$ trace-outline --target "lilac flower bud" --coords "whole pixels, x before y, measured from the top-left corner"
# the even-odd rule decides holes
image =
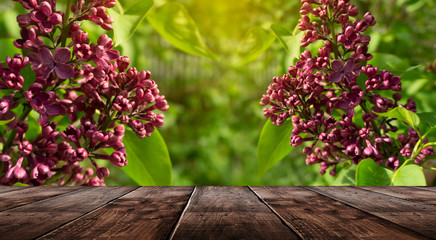
[[[108,136],[105,136],[103,132],[99,131],[94,131],[92,135],[92,141],[95,143],[100,142],[104,142],[108,140]]]
[[[30,17],[30,14],[26,14],[24,15],[18,15],[17,17],[17,21],[19,25],[20,28],[25,28],[31,25],[32,21]]]
[[[4,154],[0,154],[0,161],[3,162],[10,162],[11,161],[11,157],[8,155]]]
[[[27,141],[22,141],[24,142],[20,142],[18,148],[19,148],[19,152],[23,155],[29,155],[31,152],[33,148],[33,147],[31,143]]]
[[[421,154],[425,155],[426,157],[428,156],[432,156],[434,154],[434,150],[432,146],[429,146],[425,148],[421,151]]]
[[[410,127],[408,131],[408,135],[412,138],[419,138],[419,136],[417,132],[411,127]]]
[[[323,175],[325,174],[327,169],[330,167],[329,163],[325,162],[321,162],[320,169],[319,173],[322,175]]]
[[[128,57],[124,56],[122,57],[120,57],[117,61],[119,72],[124,72],[128,67],[130,63],[130,59]]]
[[[39,164],[33,168],[30,177],[31,179],[35,179],[41,184],[43,183],[53,175],[48,166],[43,164]]]
[[[15,177],[19,182],[23,182],[27,181],[28,178],[27,173],[25,169],[21,167],[15,167],[13,171],[13,177]]]
[[[29,127],[27,123],[23,121],[19,121],[21,122],[17,122],[15,126],[14,125],[14,130],[19,134],[23,134],[27,132]]]
[[[114,135],[119,137],[123,137],[125,132],[125,128],[124,125],[117,125],[114,130]]]
[[[77,158],[77,154],[76,150],[73,149],[73,148],[70,148],[66,149],[63,153],[63,157],[68,161],[73,162],[78,160]]]
[[[115,151],[117,152],[112,153],[110,157],[110,160],[112,164],[116,166],[121,167],[125,166],[127,164],[126,155],[126,154],[120,151]]]
[[[51,155],[55,154],[58,150],[58,145],[54,143],[48,143],[45,147],[41,148],[40,147],[40,151],[45,152],[50,155]]]
[[[369,133],[370,133],[368,128],[363,128],[359,130],[359,134],[361,138],[367,138],[369,137]]]
[[[102,168],[98,168],[97,171],[97,177],[101,179],[110,175],[110,173],[109,169],[105,167],[100,167]]]
[[[37,7],[37,0],[18,0],[21,5],[25,8],[29,10],[31,10]]]
[[[412,154],[412,150],[408,148],[404,148],[400,150],[400,154],[404,157],[410,157]]]
[[[304,141],[301,136],[297,135],[293,135],[295,136],[291,136],[291,140],[290,145],[294,147],[301,145],[303,142]]]
[[[19,73],[21,70],[22,69],[27,66],[29,62],[29,58],[27,56],[25,57],[19,54],[15,54],[13,58],[12,58],[8,56],[6,59],[7,66],[15,73]]]
[[[81,136],[81,131],[72,125],[71,125],[67,127],[66,130],[61,132],[61,134],[62,138],[68,141],[78,143],[79,140]]]
[[[77,159],[76,157],[77,161],[82,161],[88,157],[88,151],[87,153],[86,149],[82,148],[78,148],[76,151]]]
[[[9,101],[8,101],[5,99],[0,99],[0,114],[6,114],[9,110]]]
[[[394,156],[392,156],[387,159],[385,163],[386,167],[389,167],[392,171],[396,171],[398,168],[400,164],[400,162],[398,158]]]

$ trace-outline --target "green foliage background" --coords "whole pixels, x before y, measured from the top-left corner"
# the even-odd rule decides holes
[[[258,176],[257,147],[259,135],[266,121],[263,115],[259,100],[274,76],[282,76],[294,61],[289,49],[285,50],[271,29],[271,24],[280,24],[292,33],[296,27],[299,16],[300,1],[292,0],[265,1],[259,0],[217,0],[213,1],[195,0],[156,0],[152,10],[170,1],[183,5],[197,27],[203,41],[210,51],[203,53],[202,57],[188,54],[176,48],[166,40],[156,31],[158,23],[146,18],[139,26],[133,37],[122,42],[117,48],[131,59],[131,66],[151,71],[153,79],[159,84],[159,88],[169,101],[170,108],[166,115],[166,122],[160,132],[167,145],[172,160],[172,185],[327,185],[338,184],[349,176],[342,176],[338,179],[318,175],[318,166],[307,166],[299,147],[262,176]],[[436,4],[433,0],[363,0],[351,2],[359,7],[361,15],[370,10],[378,22],[372,29],[370,51],[389,54],[378,60],[380,64],[402,73],[404,101],[411,95],[417,102],[419,112],[434,112],[436,108],[433,94],[436,87],[436,75],[423,70],[423,66],[436,60]],[[13,17],[16,12],[12,1],[0,0],[0,16],[1,51],[10,51],[4,46],[13,37],[19,37],[19,32]],[[118,168],[110,167],[111,175],[107,182],[110,185],[137,185],[135,181]],[[97,28],[89,27],[90,37],[97,36],[101,31]],[[408,67],[418,66],[412,70],[405,72]],[[279,32],[276,25],[275,34]]]

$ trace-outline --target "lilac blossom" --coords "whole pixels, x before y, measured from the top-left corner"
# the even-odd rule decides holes
[[[46,1],[43,1],[42,3],[31,12],[31,18],[38,26],[42,33],[48,33],[53,30],[53,26],[58,24],[62,22],[62,15],[58,13],[53,13],[52,11],[52,7],[50,3]]]
[[[30,53],[24,56],[18,55],[6,58],[5,65],[0,64],[0,90],[5,89],[9,92],[0,99],[0,120],[13,120],[3,126],[4,134],[0,140],[3,146],[0,153],[0,164],[4,165],[0,173],[0,185],[12,185],[18,182],[33,186],[46,184],[49,179],[53,184],[68,185],[89,185],[102,186],[106,177],[110,175],[108,164],[123,168],[129,161],[123,141],[126,126],[133,130],[138,137],[149,137],[156,127],[163,127],[164,114],[155,111],[167,111],[168,103],[159,90],[149,71],[139,71],[133,67],[129,67],[130,59],[119,54],[110,38],[105,33],[93,44],[79,22],[89,20],[107,30],[111,29],[113,20],[107,13],[107,9],[115,6],[117,0],[77,0],[71,8],[73,16],[66,20],[66,24],[60,24],[66,14],[56,10],[56,1],[26,0],[16,0],[29,12],[17,17],[21,38],[14,41],[14,47],[21,49],[27,49]],[[36,77],[24,79],[20,72],[30,63]],[[28,120],[34,117],[32,112],[39,114],[38,124]],[[29,128],[40,135],[28,134]],[[106,149],[111,154],[103,154]],[[70,124],[63,123],[67,118]]]
[[[39,49],[38,56],[34,55],[31,55],[31,60],[33,65],[33,69],[40,72],[45,79],[48,78],[49,74],[55,71],[59,79],[67,79],[73,77],[74,73],[74,69],[72,65],[67,63],[71,57],[71,53],[69,49],[64,47],[65,48],[57,48],[52,55],[51,51],[48,48],[44,47]]]
[[[302,0],[301,14],[298,29],[306,33],[300,40],[303,48],[317,41],[323,41],[323,45],[316,55],[305,49],[295,65],[289,67],[288,73],[280,77],[274,77],[260,103],[264,108],[264,116],[269,119],[276,125],[281,125],[291,117],[293,128],[290,138],[290,145],[295,146],[310,144],[303,149],[308,165],[320,163],[320,173],[324,174],[331,167],[330,174],[336,175],[336,165],[348,161],[357,164],[364,158],[369,158],[393,170],[398,170],[400,163],[398,156],[412,157],[412,152],[419,139],[419,135],[412,127],[407,135],[398,134],[398,143],[386,133],[397,131],[397,127],[389,123],[395,119],[378,117],[375,113],[383,113],[400,106],[416,112],[416,103],[410,98],[405,105],[400,105],[401,95],[397,93],[393,94],[393,100],[376,92],[380,90],[401,91],[401,78],[392,74],[389,70],[382,70],[365,62],[372,59],[372,55],[368,52],[369,36],[362,33],[377,22],[370,13],[366,13],[362,19],[357,18],[358,10],[349,0],[333,1],[320,1]],[[416,164],[420,164],[435,152],[431,146],[422,150],[417,156],[413,156]],[[361,117],[363,124],[357,125],[353,119],[357,119],[356,108],[363,112]],[[341,25],[342,32],[333,35],[336,25]],[[363,77],[365,85],[356,83],[359,76]],[[322,21],[310,21],[309,14]],[[350,16],[357,17],[352,21]]]

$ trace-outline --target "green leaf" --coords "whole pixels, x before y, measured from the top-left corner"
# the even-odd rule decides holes
[[[426,182],[424,174],[421,167],[417,165],[413,164],[411,164],[403,167],[397,170],[394,174],[392,181],[392,185],[395,186],[425,186]]]
[[[15,53],[16,54],[20,54],[22,53],[21,49],[16,48],[13,44],[13,43],[15,39],[11,38],[0,38],[0,62],[5,62],[6,57],[8,56],[13,57]]]
[[[382,167],[377,164],[371,159],[364,159],[358,164],[356,172],[356,186],[391,186],[391,180],[393,176],[393,172],[390,170]]]
[[[396,171],[392,171],[377,164],[371,159],[366,159],[361,161],[358,165],[356,175],[356,185],[359,186],[425,186],[426,182],[424,174],[421,167],[417,165],[413,164],[408,165],[401,167]]]
[[[154,0],[118,0],[115,8],[108,9],[110,16],[114,18],[113,29],[113,39],[116,43],[115,46],[116,46],[130,39],[136,31],[141,23],[144,19],[150,9],[154,4]]]
[[[405,122],[415,129],[416,129],[415,126],[417,126],[420,124],[420,120],[419,116],[415,113],[406,109],[407,108],[401,107],[397,107],[385,113],[376,113],[377,115],[387,117],[395,118],[397,119]]]
[[[283,125],[279,126],[273,125],[271,121],[268,119],[261,132],[257,147],[258,169],[258,173],[260,177],[267,172],[271,168],[278,163],[288,154],[295,148],[289,145],[290,140],[290,136],[293,128],[292,121],[290,120],[285,121]]]
[[[6,120],[0,120],[0,125],[5,125],[14,120],[15,118],[14,116],[12,119]]]
[[[11,9],[7,10],[2,9],[1,19],[3,23],[8,36],[10,36],[15,39],[21,38],[20,35],[20,28],[18,24],[17,23],[16,18],[19,13],[18,12]]]
[[[185,7],[181,4],[173,2],[169,2],[153,10],[148,14],[147,18],[149,22],[157,32],[171,44],[175,47],[190,54],[210,58],[214,60],[219,60],[206,45],[203,41],[195,22],[188,13]]]
[[[172,181],[172,166],[168,150],[163,138],[157,130],[154,131],[151,136],[141,139],[136,136],[137,135],[130,130],[126,130],[123,142],[126,148],[128,164],[121,168],[127,175],[139,185],[170,185]]]
[[[373,59],[368,62],[368,63],[379,67],[380,70],[386,69],[391,71],[392,72],[397,73],[402,73],[406,71],[409,67],[409,65],[407,61],[401,58],[391,54],[379,53],[374,53],[373,55]]]
[[[235,64],[242,65],[251,62],[255,60],[271,46],[275,39],[272,33],[263,28],[259,27],[253,27],[248,30],[240,44],[237,51],[237,63]]]
[[[334,186],[353,186],[355,185],[356,177],[356,171],[357,165],[351,164],[353,165],[343,166],[342,167],[342,168],[338,173],[333,183]]]
[[[421,113],[417,114],[420,119],[424,125],[425,124],[427,127],[431,127],[429,128],[436,126],[436,112],[424,112],[426,113]]]
[[[305,32],[300,32],[296,35],[292,35],[285,27],[277,24],[273,24],[272,26],[271,24],[271,29],[290,56],[292,58],[298,58],[300,55],[300,40],[303,36]]]

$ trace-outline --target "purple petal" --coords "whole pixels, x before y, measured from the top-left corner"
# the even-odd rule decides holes
[[[49,3],[45,1],[43,3],[42,1],[40,8],[40,12],[41,12],[47,16],[47,17],[51,15],[52,13],[52,11],[50,3]]]
[[[46,113],[49,116],[56,116],[65,114],[65,110],[63,106],[59,103],[54,103],[47,106],[46,107],[47,110]]]
[[[354,63],[352,60],[348,60],[343,68],[344,70],[344,72],[352,72],[354,69],[355,64]]]
[[[52,24],[51,24],[48,22],[41,22],[43,23],[39,23],[39,26],[42,32],[43,31],[45,33],[49,33],[51,32],[53,28],[52,29]]]
[[[49,116],[45,113],[41,113],[43,114],[40,114],[39,120],[39,124],[44,127],[45,125],[46,127],[49,123]]]
[[[28,55],[29,59],[29,60],[32,64],[37,66],[41,64],[41,61],[39,57],[35,54],[32,53]]]
[[[50,17],[50,24],[55,25],[56,25],[62,22],[62,15],[58,13],[53,13]]]
[[[341,100],[337,102],[335,106],[335,108],[340,109],[344,109],[344,110],[349,108],[349,103],[345,101]]]
[[[334,83],[339,83],[342,79],[342,74],[339,72],[334,72],[330,74],[329,80]]]
[[[42,72],[41,72],[44,79],[47,79],[49,75],[54,69],[54,67],[44,67],[46,68],[42,69]]]
[[[70,65],[66,64],[63,64],[56,66],[55,69],[57,76],[61,79],[68,79],[72,77],[73,77],[74,73],[74,68]]]
[[[34,21],[38,23],[40,23],[46,20],[47,18],[47,16],[46,16],[42,13],[38,11],[39,12],[33,12],[32,11],[31,16],[30,18]]]
[[[52,54],[50,50],[49,49],[44,47],[45,48],[41,48],[38,53],[40,59],[42,63],[51,64],[55,63],[54,62],[54,59]]]
[[[332,61],[331,64],[332,69],[336,72],[339,72],[343,70],[344,66],[343,62],[341,61],[343,60],[336,60],[336,59]]]
[[[67,62],[69,61],[71,57],[71,53],[69,49],[65,47],[61,47],[63,48],[57,48],[54,52],[53,57],[54,55],[54,60],[58,63],[62,64]]]
[[[116,50],[110,50],[106,51],[106,54],[108,58],[108,60],[113,60],[118,59],[120,55],[118,51]]]

